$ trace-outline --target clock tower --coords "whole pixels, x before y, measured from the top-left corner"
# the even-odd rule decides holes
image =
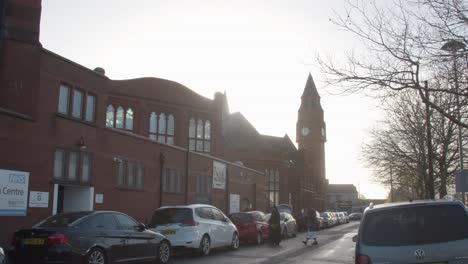
[[[320,103],[320,98],[311,74],[309,74],[301,99],[301,104],[298,113],[298,118],[296,130],[296,139],[299,150],[301,163],[298,169],[298,183],[299,199],[300,203],[303,208],[313,207],[317,210],[323,210],[325,206],[326,189],[325,170],[325,150],[324,146],[326,141],[326,129],[324,119],[324,113]]]

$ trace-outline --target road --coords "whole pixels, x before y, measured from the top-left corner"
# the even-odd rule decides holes
[[[216,264],[220,263],[227,264],[274,264],[279,263],[296,264],[309,263],[307,264],[330,263],[354,263],[354,248],[355,244],[352,241],[352,237],[356,234],[359,223],[355,222],[342,225],[320,231],[319,244],[314,246],[310,244],[306,246],[300,242],[304,239],[304,234],[300,234],[296,237],[281,241],[280,247],[273,247],[267,244],[259,245],[242,245],[238,251],[220,250],[213,251],[211,255],[207,257],[201,257],[191,253],[179,254],[173,257],[173,264]]]

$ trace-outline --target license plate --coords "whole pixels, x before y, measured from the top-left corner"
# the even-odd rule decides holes
[[[28,245],[44,245],[45,241],[45,239],[39,238],[30,238],[26,239],[23,239],[23,244]]]
[[[163,230],[162,229],[161,234],[166,235],[174,235],[176,234],[176,230]]]

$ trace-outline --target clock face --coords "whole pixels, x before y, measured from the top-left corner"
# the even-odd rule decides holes
[[[309,134],[310,130],[308,127],[304,127],[301,129],[301,133],[304,137],[305,136]]]

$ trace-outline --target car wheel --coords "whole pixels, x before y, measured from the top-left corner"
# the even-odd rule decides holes
[[[210,240],[208,236],[209,235],[204,235],[200,243],[200,247],[199,249],[202,256],[208,256],[210,253],[211,249],[211,245]]]
[[[161,264],[165,264],[169,262],[171,257],[171,247],[168,241],[164,240],[163,239],[160,243],[158,251],[157,260],[158,260],[157,263]]]
[[[231,245],[231,249],[236,250],[239,248],[240,241],[239,243],[239,237],[237,233],[234,233],[232,239]]]
[[[256,244],[258,245],[262,244],[263,240],[262,233],[260,232],[258,232],[256,238]]]
[[[94,248],[90,250],[90,251],[87,255],[87,259],[86,263],[89,264],[105,264],[107,263],[105,254],[103,250],[99,248]]]

